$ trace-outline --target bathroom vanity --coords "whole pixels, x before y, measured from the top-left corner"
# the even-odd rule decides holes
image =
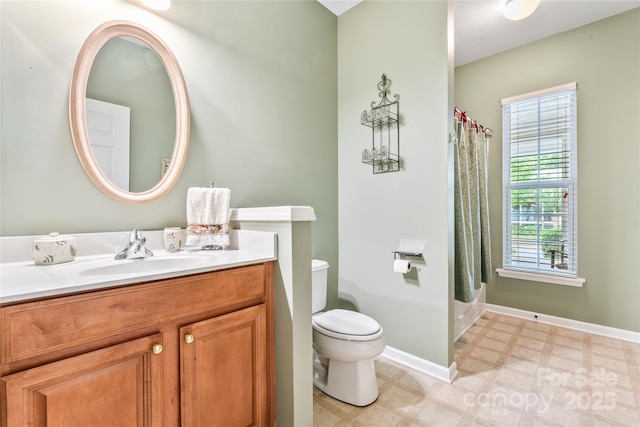
[[[273,258],[260,255],[236,253],[227,256],[243,258],[241,263],[213,263],[212,267],[171,274],[167,278],[139,279],[102,288],[69,292],[62,289],[47,296],[0,302],[0,423],[1,427],[26,425],[83,427],[98,426],[222,426],[243,425],[274,426]]]

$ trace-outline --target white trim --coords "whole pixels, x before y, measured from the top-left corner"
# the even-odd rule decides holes
[[[543,96],[548,94],[557,93],[573,90],[577,90],[577,83],[575,82],[565,84],[561,85],[536,91],[501,99],[501,105],[509,104]]]
[[[423,373],[450,384],[454,381],[458,374],[456,361],[454,361],[448,368],[389,346],[386,346],[382,354],[382,356],[419,372]]]
[[[486,310],[486,302],[481,302],[477,301],[473,306],[462,318],[458,319],[454,319],[454,342],[457,342],[462,335],[473,326],[478,319],[483,315]]]
[[[486,311],[520,318],[560,327],[571,329],[583,332],[636,343],[640,343],[640,332],[631,331],[607,326],[590,323],[549,315],[492,304],[486,304]]]
[[[516,270],[497,268],[496,271],[500,277],[510,278],[533,281],[546,283],[563,285],[577,287],[582,287],[586,280],[587,279],[576,277],[570,277],[546,274],[535,272],[528,272]]]
[[[281,206],[277,207],[266,207],[230,209],[230,221],[249,221],[272,222],[286,222],[309,221],[316,221],[315,213],[313,208],[308,206]]]

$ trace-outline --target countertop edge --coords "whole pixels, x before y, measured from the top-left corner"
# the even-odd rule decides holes
[[[40,289],[6,296],[0,296],[0,307],[47,298],[54,298],[84,292],[97,291],[122,286],[126,286],[135,284],[174,278],[246,266],[260,264],[265,262],[276,261],[278,257],[266,256],[258,256],[250,258],[223,264],[152,274],[136,275],[129,277],[90,283],[84,283],[57,288]]]

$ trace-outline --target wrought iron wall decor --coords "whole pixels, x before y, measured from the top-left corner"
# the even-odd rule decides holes
[[[362,162],[371,165],[374,174],[399,171],[400,167],[399,144],[399,102],[400,96],[397,94],[393,95],[393,100],[389,99],[392,81],[383,74],[382,79],[377,85],[379,92],[380,101],[377,105],[375,101],[371,102],[371,109],[363,111],[361,115],[361,124],[372,129],[372,142],[371,149],[364,149],[362,152]]]

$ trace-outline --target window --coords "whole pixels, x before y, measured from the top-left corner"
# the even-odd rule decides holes
[[[530,273],[577,278],[577,193],[576,83],[566,85],[502,100],[503,108],[503,146],[504,166],[503,170],[504,204],[504,249],[503,270],[519,270]]]

